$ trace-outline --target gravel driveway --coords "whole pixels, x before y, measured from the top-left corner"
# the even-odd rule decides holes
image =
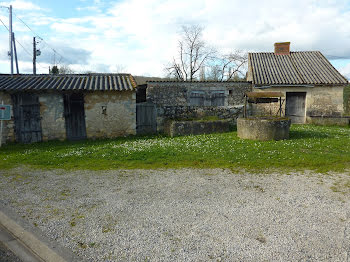
[[[69,172],[61,170],[44,171],[19,168],[8,171],[0,171],[0,195],[2,204],[10,207],[51,238],[71,249],[80,256],[90,261],[297,261],[350,261],[350,174],[315,174],[310,172],[290,174],[237,174],[224,169],[204,170],[191,169],[169,170],[144,170],[80,171]]]

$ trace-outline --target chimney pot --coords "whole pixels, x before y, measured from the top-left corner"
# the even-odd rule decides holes
[[[290,53],[290,42],[278,42],[280,43],[275,43],[274,46],[274,51],[275,55],[289,55]]]

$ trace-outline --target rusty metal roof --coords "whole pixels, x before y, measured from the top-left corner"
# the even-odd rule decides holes
[[[299,85],[303,84],[322,85],[344,85],[348,84],[348,80],[339,73],[323,55],[320,51],[303,51],[301,52],[291,52],[287,55],[277,55],[273,53],[248,53],[249,65],[248,63],[249,69],[252,74],[252,81],[254,85]]]
[[[96,91],[121,91],[134,90],[136,87],[136,83],[132,75],[128,74],[77,74],[55,75],[23,75],[25,74],[17,75],[0,75],[0,90],[12,91],[23,90],[73,90]]]

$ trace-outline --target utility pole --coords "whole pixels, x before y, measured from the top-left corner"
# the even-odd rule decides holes
[[[18,60],[17,57],[16,45],[15,40],[15,35],[16,34],[12,33],[13,37],[13,45],[15,57],[16,67],[17,74],[19,74]]]
[[[36,75],[36,55],[37,57],[36,52],[36,37],[33,37],[33,75]]]
[[[13,42],[12,25],[12,5],[10,5],[9,10],[9,47],[10,49],[9,54],[11,62],[11,75],[13,75],[13,48],[12,44]]]

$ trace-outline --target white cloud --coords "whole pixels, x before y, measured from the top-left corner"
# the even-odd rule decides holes
[[[12,5],[14,9],[23,10],[42,10],[42,8],[40,6],[36,5],[29,1],[17,0],[13,1],[7,2],[0,2],[0,6],[8,6]]]
[[[52,17],[42,14],[40,19],[33,20],[32,16],[28,15],[24,19],[33,25],[45,30],[46,41],[54,43],[65,43],[70,47],[85,50],[91,54],[89,61],[81,65],[82,70],[101,71],[115,70],[117,65],[123,65],[132,73],[136,75],[146,74],[160,77],[163,73],[164,64],[176,54],[177,42],[180,26],[189,23],[195,23],[205,26],[204,37],[210,44],[227,52],[236,49],[251,51],[273,51],[273,42],[286,41],[291,41],[291,50],[321,50],[323,54],[350,58],[350,10],[345,8],[349,1],[343,0],[336,1],[320,0],[280,0],[260,1],[248,0],[244,2],[237,0],[176,0],[123,0],[112,3],[107,6],[104,1],[80,1],[89,8],[89,15],[84,15],[84,7],[80,7],[75,16],[65,19]],[[16,0],[17,5],[27,8],[33,6],[32,10],[39,7],[28,1]],[[348,65],[344,70],[350,70]],[[43,52],[51,51],[48,49]]]
[[[345,66],[339,69],[340,73],[344,76],[350,81],[350,63]]]

